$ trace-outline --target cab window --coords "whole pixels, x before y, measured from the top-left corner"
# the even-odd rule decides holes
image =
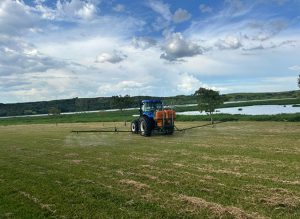
[[[163,108],[162,103],[158,103],[146,102],[147,103],[143,103],[142,108],[143,111],[151,111],[162,110]]]

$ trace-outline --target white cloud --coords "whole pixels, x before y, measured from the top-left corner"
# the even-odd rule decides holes
[[[42,18],[44,19],[53,20],[57,17],[57,11],[54,9],[50,8],[45,5],[43,0],[38,0],[40,1],[35,1],[36,5],[35,6],[35,10],[40,13]]]
[[[178,81],[177,90],[181,93],[187,94],[191,94],[195,92],[199,87],[203,86],[203,85],[197,78],[192,75],[190,75],[186,73],[180,75],[180,80]]]
[[[286,21],[281,19],[274,19],[276,20],[272,20],[269,22],[259,22],[257,21],[248,23],[249,29],[250,27],[253,31],[250,35],[250,39],[260,41],[265,41],[270,39],[275,36],[288,27],[288,25]]]
[[[174,15],[171,11],[169,5],[158,0],[150,0],[148,6],[154,11],[160,15],[152,24],[154,30],[159,31],[164,29],[169,28],[173,21],[176,25],[176,23],[180,23],[189,20],[192,16],[187,10],[180,8],[177,9],[174,13]]]
[[[204,4],[200,4],[199,8],[202,13],[210,13],[214,10],[212,8]]]
[[[252,4],[248,4],[248,6],[246,1],[236,0],[225,0],[225,4],[227,4],[225,8],[222,12],[222,16],[229,17],[238,17],[243,16],[249,13],[250,13],[251,10],[253,5],[251,5],[256,3],[253,0]]]
[[[296,65],[292,66],[291,65],[288,69],[293,71],[297,71],[300,72],[300,66]]]
[[[113,10],[117,12],[121,12],[125,11],[125,6],[121,4],[117,4],[117,5],[113,7]]]
[[[36,1],[34,6],[29,6],[22,1],[2,0],[0,4],[0,33],[7,35],[24,35],[31,32],[32,33],[39,32],[48,31],[49,27],[53,27],[58,26],[58,24],[50,23],[50,21],[57,20],[85,20],[89,21],[97,17],[99,1],[97,0],[87,0],[83,1],[79,0],[72,0],[68,1],[64,0],[58,0],[54,8],[49,7],[42,1]]]
[[[107,83],[100,86],[97,91],[98,94],[105,95],[110,94],[113,89],[114,91],[114,93],[123,95],[128,94],[130,94],[137,90],[144,90],[142,89],[146,87],[143,83],[137,81],[129,80],[131,81],[125,80],[118,83]]]
[[[295,90],[297,89],[297,85],[296,81],[297,77],[293,76],[294,77],[285,77],[279,76],[277,77],[266,77],[260,78],[253,80],[249,80],[239,81],[239,83],[228,83],[224,86],[228,86],[228,90],[225,92],[254,92],[252,91],[259,92],[275,92],[284,91]]]
[[[76,14],[80,17],[85,19],[89,19],[93,18],[96,12],[96,7],[92,4],[85,4],[83,7],[78,10]]]
[[[71,98],[75,96],[78,91],[76,91],[76,87],[81,86],[78,82],[77,77],[72,72],[62,68],[60,69],[50,69],[44,72],[33,72],[21,75],[17,75],[13,74],[5,76],[0,76],[1,80],[9,81],[10,83],[6,85],[3,90],[2,85],[0,89],[7,99],[13,99],[18,102],[30,101],[37,100],[43,100],[56,99],[56,97],[65,98]],[[6,86],[10,84],[10,88]]]
[[[290,0],[274,0],[277,4],[281,6],[288,2]]]
[[[150,47],[155,46],[157,43],[157,41],[149,37],[134,37],[132,40],[132,45],[136,48],[146,49]]]
[[[153,23],[151,25],[155,31],[167,30],[165,29],[169,28],[170,22],[171,21],[165,20],[165,19],[161,17],[157,17]]]
[[[207,88],[219,91],[227,90],[226,89],[218,87],[208,85],[203,83],[199,80],[193,75],[187,73],[183,73],[178,75],[179,80],[177,82],[177,89],[179,93],[188,94],[192,94],[198,89],[201,87]]]
[[[32,28],[37,25],[39,25],[40,20],[37,14],[35,13],[34,12],[32,8],[24,4],[23,1],[17,1],[5,0],[0,2],[0,33],[7,35],[12,35],[21,34]]]
[[[162,2],[163,1],[155,0],[150,0],[149,3],[150,8],[154,11],[159,14],[166,20],[170,21],[172,18],[172,14],[170,10],[170,6],[169,5]]]
[[[186,10],[180,8],[176,10],[173,16],[173,20],[175,23],[179,23],[189,20],[191,18],[191,14]]]
[[[23,74],[29,72],[38,71],[43,72],[47,70],[47,69],[56,68],[60,67],[66,64],[66,62],[55,59],[40,52],[38,50],[35,46],[28,43],[17,37],[12,37],[0,35],[0,56],[1,74]]]
[[[58,16],[58,17],[63,19],[68,18],[72,19],[73,18],[80,18],[88,20],[93,18],[96,16],[97,12],[97,8],[96,3],[99,3],[96,1],[84,1],[78,0],[64,1],[58,0],[56,4],[56,8]]]
[[[226,3],[233,8],[240,9],[244,8],[243,2],[240,0],[225,0],[225,4]]]
[[[108,62],[113,64],[118,63],[124,60],[125,58],[126,60],[127,55],[126,55],[119,51],[114,50],[112,53],[101,53],[98,57],[97,55],[96,62],[105,63],[103,62]]]
[[[245,19],[237,20],[234,22],[229,21],[225,18],[215,15],[203,21],[193,22],[191,27],[183,33],[195,41],[200,41],[203,48],[207,48],[208,52],[214,52],[220,50],[229,50],[246,51],[254,53],[262,52],[266,50],[272,50],[280,48],[295,47],[300,44],[295,33],[290,35],[287,22],[281,18],[274,18],[267,21],[263,21],[258,19]],[[214,48],[218,50],[211,50]]]
[[[263,50],[271,49],[275,49],[280,47],[289,46],[295,47],[297,43],[297,41],[293,40],[282,40],[284,41],[280,41],[262,42],[258,44],[249,42],[248,43],[247,45],[243,46],[243,50],[246,51]]]
[[[163,47],[164,52],[161,56],[161,58],[171,61],[175,61],[179,59],[180,58],[187,57],[191,57],[200,54],[202,54],[202,50],[199,45],[193,42],[185,40],[182,35],[181,33],[173,33],[169,36],[167,36],[166,44]]]
[[[218,40],[218,41],[215,45],[218,49],[222,50],[229,49],[238,49],[243,46],[242,45],[242,44],[239,38],[232,36],[228,36],[224,39],[222,39]]]

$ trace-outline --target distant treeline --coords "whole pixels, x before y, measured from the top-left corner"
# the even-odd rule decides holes
[[[273,99],[295,98],[300,98],[300,92],[296,90],[294,91],[277,92],[273,92],[255,93],[238,93],[226,94],[226,98],[227,97],[229,101],[241,101],[254,100]]]
[[[118,108],[115,104],[113,97],[98,97],[96,98],[77,98],[57,100],[47,101],[20,103],[4,104],[0,103],[0,116],[32,115],[37,114],[48,114],[50,108],[55,108],[59,109],[61,113],[68,112],[73,112],[88,111],[109,109],[113,109]],[[250,100],[271,99],[294,98],[299,97],[299,91],[288,91],[286,92],[260,93],[241,93],[229,94],[223,95],[225,101],[245,101]],[[133,100],[129,102],[131,103],[127,106],[129,108],[138,107],[141,100],[146,99],[161,99],[165,104],[170,105],[174,105],[191,104],[197,102],[196,97],[192,95],[178,95],[180,96],[164,97],[140,96],[129,97]]]
[[[100,97],[96,98],[77,98],[57,100],[47,101],[32,102],[20,103],[4,104],[0,103],[0,117],[7,116],[25,115],[44,114],[48,114],[50,108],[58,108],[62,113],[67,112],[72,112],[89,111],[98,110],[113,109],[118,108],[114,101],[112,97]],[[139,102],[144,99],[161,99],[166,104],[182,104],[193,103],[196,101],[194,96],[187,96],[165,97],[161,97],[139,96],[130,97],[131,101],[127,106],[127,108],[133,108],[139,106]]]

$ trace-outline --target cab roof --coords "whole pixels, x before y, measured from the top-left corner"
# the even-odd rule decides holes
[[[142,103],[162,103],[162,101],[157,99],[153,99],[155,100],[142,100]]]

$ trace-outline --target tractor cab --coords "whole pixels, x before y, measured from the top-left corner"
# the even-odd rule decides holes
[[[168,109],[164,109],[163,105],[161,100],[142,100],[140,103],[140,114],[139,118],[132,121],[131,124],[131,131],[136,134],[139,133],[143,136],[150,136],[152,132],[153,131],[157,131],[166,134],[173,134],[174,128],[175,127],[174,122],[176,118],[176,113],[174,110]]]
[[[161,101],[162,100],[142,100],[140,104],[140,116],[146,116],[150,118],[154,118],[155,112],[163,110],[163,105]]]

